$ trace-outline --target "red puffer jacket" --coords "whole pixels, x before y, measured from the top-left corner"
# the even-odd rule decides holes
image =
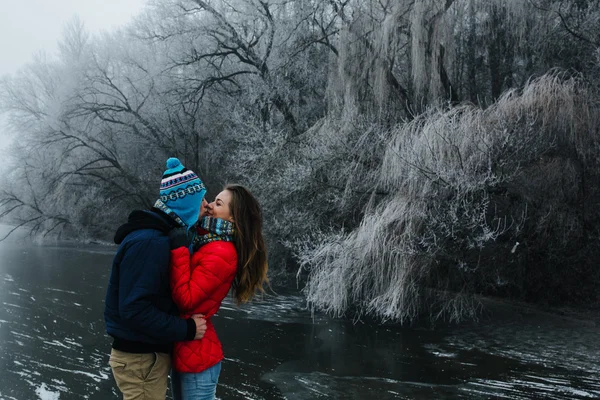
[[[223,359],[222,347],[210,318],[219,310],[222,301],[229,291],[237,270],[237,253],[233,242],[215,241],[204,245],[190,257],[189,248],[181,247],[171,251],[171,267],[170,272],[172,295],[183,317],[187,318],[193,314],[202,314],[206,316],[207,322],[207,331],[201,340],[179,342],[175,344],[173,356],[173,367],[180,372],[201,372],[214,365]]]

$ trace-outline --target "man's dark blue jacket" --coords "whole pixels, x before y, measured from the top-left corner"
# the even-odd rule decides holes
[[[106,296],[104,313],[107,333],[114,338],[113,348],[131,353],[170,352],[172,343],[176,341],[193,340],[195,333],[195,322],[191,319],[185,320],[178,317],[178,311],[170,296],[169,271],[170,249],[168,232],[176,226],[170,217],[158,210],[153,209],[149,211],[133,211],[130,215],[127,223],[119,227],[115,235],[115,243],[120,244],[114,259]]]

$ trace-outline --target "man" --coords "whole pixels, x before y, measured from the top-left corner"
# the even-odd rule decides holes
[[[161,182],[160,197],[150,211],[135,210],[131,213],[127,223],[118,228],[114,240],[120,245],[114,258],[106,297],[104,313],[107,333],[114,338],[109,363],[118,387],[125,400],[141,399],[164,400],[166,396],[168,374],[171,366],[170,354],[173,342],[200,339],[206,330],[206,322],[199,314],[186,319],[178,318],[178,311],[172,300],[169,284],[169,268],[170,254],[169,233],[175,228],[184,227],[191,232],[197,221],[206,190],[204,184],[193,171],[186,169],[177,158],[170,158]]]

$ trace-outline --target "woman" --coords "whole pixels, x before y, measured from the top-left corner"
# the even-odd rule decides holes
[[[192,251],[182,242],[172,241],[171,262],[171,286],[173,298],[184,317],[199,313],[205,315],[207,322],[207,331],[201,340],[181,342],[175,344],[173,356],[173,395],[176,400],[201,399],[214,399],[223,356],[222,348],[210,318],[219,310],[222,301],[232,287],[237,304],[248,302],[257,291],[264,291],[262,285],[267,282],[267,256],[262,231],[262,212],[256,199],[245,187],[238,185],[228,185],[217,196],[213,202],[202,208],[197,235],[193,242]]]

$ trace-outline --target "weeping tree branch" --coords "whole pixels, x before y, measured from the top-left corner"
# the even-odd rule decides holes
[[[373,55],[377,55],[375,47],[368,37],[368,35],[361,32],[356,32],[354,25],[350,19],[346,14],[344,10],[345,6],[350,2],[348,0],[341,2],[330,0],[330,2],[342,21],[346,24],[348,30],[358,37],[368,51]],[[411,115],[411,102],[407,90],[400,83],[393,73],[391,63],[387,60],[383,60],[383,64],[385,71],[385,77],[389,85],[393,88],[400,99],[406,115]]]

